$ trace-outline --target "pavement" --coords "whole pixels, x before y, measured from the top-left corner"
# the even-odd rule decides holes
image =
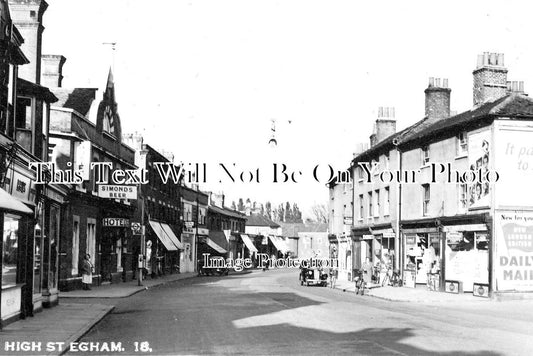
[[[91,290],[75,290],[67,292],[60,292],[60,298],[123,298],[128,297],[140,292],[159,285],[168,283],[179,280],[195,277],[197,273],[181,273],[179,274],[171,274],[156,278],[153,279],[149,277],[142,281],[142,286],[138,286],[138,280],[134,280],[126,282],[99,286],[98,287],[94,286]]]
[[[466,303],[470,302],[477,303],[484,303],[494,301],[492,299],[474,296],[472,293],[467,293],[455,294],[428,290],[425,285],[414,288],[404,287],[380,286],[381,285],[370,284],[365,291],[364,295],[370,296],[381,299],[391,301],[433,304],[438,303]],[[355,283],[347,281],[337,281],[334,288],[347,292],[355,293]]]
[[[6,326],[0,332],[2,343],[0,347],[0,355],[13,355],[17,354],[32,355],[60,355],[69,350],[70,346],[81,338],[92,328],[114,309],[114,305],[93,304],[62,302],[66,300],[74,300],[74,298],[99,298],[103,299],[128,297],[145,290],[176,281],[196,277],[197,273],[183,273],[181,274],[173,274],[154,279],[148,278],[142,282],[144,286],[137,286],[138,280],[94,287],[90,290],[78,290],[67,292],[60,292],[60,301],[58,306],[37,313],[32,317],[17,321]],[[24,341],[29,341],[30,343],[20,344]]]

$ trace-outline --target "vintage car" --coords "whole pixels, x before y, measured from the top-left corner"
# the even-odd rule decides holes
[[[321,268],[302,268],[300,274],[300,285],[304,285],[308,286],[312,285],[327,286],[328,282],[328,274],[324,272]]]
[[[210,256],[207,266],[200,263],[198,271],[198,274],[207,276],[216,275],[229,275],[229,270],[226,266],[226,259],[220,256]]]

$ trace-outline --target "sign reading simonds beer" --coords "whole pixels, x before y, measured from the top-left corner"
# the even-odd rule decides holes
[[[496,282],[496,287],[498,291],[533,291],[533,212],[496,212],[496,219],[497,257],[495,262]]]
[[[98,185],[98,196],[103,198],[120,199],[137,199],[137,186],[113,185]]]

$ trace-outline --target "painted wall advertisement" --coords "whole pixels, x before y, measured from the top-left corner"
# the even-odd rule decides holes
[[[533,291],[533,212],[501,212],[496,212],[495,226],[496,230],[496,257],[495,262],[496,290],[501,291]]]
[[[469,134],[468,141],[468,147],[469,169],[476,172],[482,171],[482,176],[485,175],[490,166],[490,151],[492,148],[490,142],[491,131],[488,128],[483,130]],[[491,188],[489,182],[474,182],[468,186],[468,192],[469,208],[476,208],[489,206],[490,200],[490,194]]]
[[[520,128],[516,122],[513,126],[506,123],[498,123],[495,138],[498,148],[495,153],[495,168],[499,174],[499,181],[495,183],[496,191],[496,208],[509,209],[515,209],[519,207],[531,206],[533,197],[529,188],[533,179],[533,127],[527,127],[524,123]]]

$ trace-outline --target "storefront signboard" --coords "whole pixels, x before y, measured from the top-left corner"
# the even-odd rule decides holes
[[[415,245],[416,243],[416,235],[412,234],[408,234],[410,235],[406,235],[406,244],[409,245]]]
[[[137,199],[137,186],[113,185],[98,185],[98,196],[103,198],[116,199]]]
[[[102,225],[105,227],[129,227],[130,225],[129,219],[123,218],[104,218],[102,221]]]
[[[533,291],[533,212],[523,212],[507,211],[509,212],[496,211],[496,248],[495,269],[496,283],[495,290],[500,291]]]

